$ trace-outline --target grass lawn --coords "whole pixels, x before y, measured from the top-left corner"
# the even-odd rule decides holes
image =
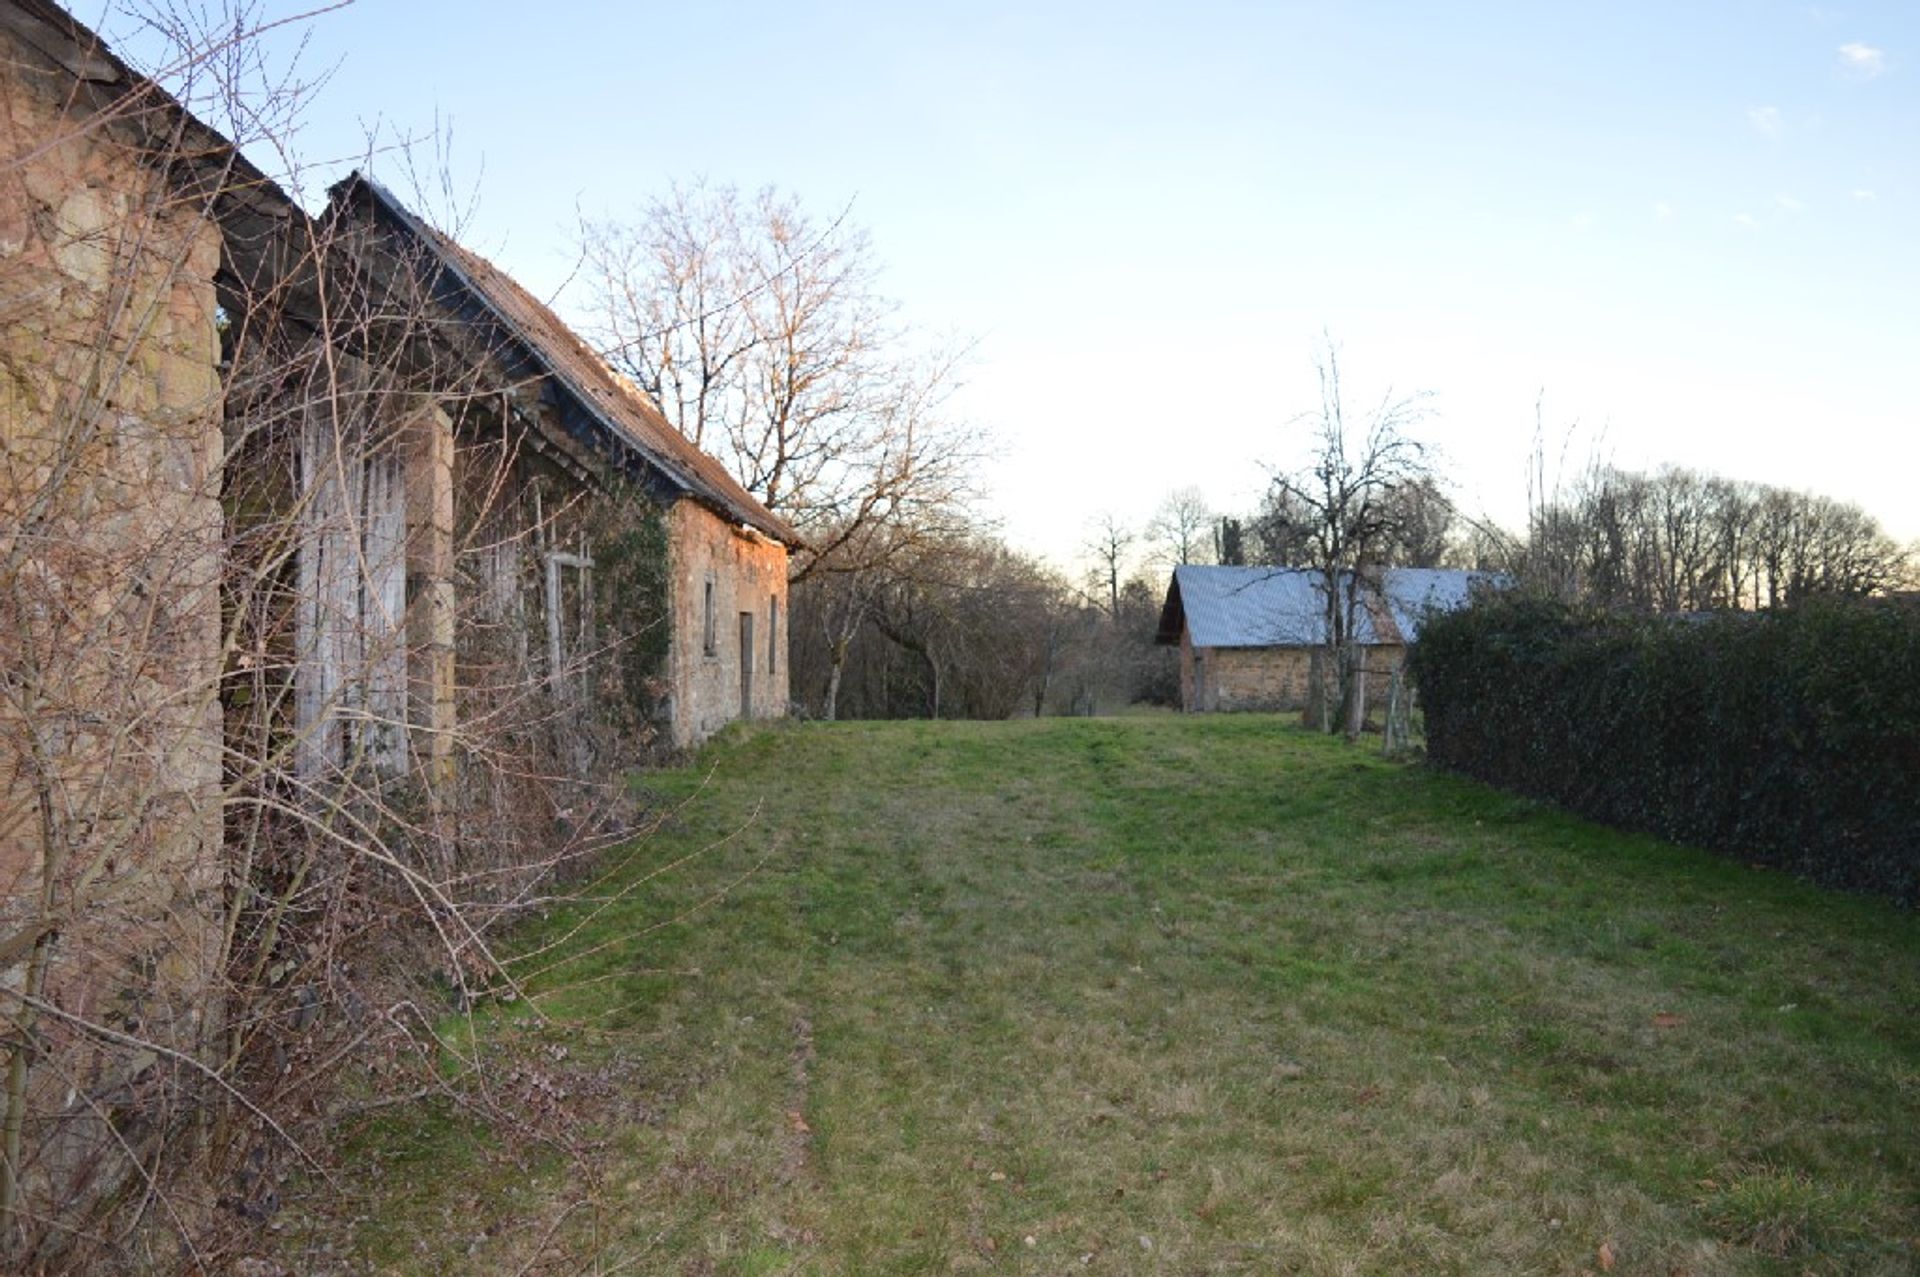
[[[645,778],[682,813],[634,854],[617,905],[554,915],[514,938],[550,1024],[535,1025],[521,1003],[487,1008],[475,1019],[496,1094],[559,1119],[567,1148],[505,1140],[446,1107],[397,1111],[350,1135],[343,1177],[362,1191],[352,1244],[382,1272],[895,1273],[1764,1273],[1920,1271],[1920,917],[1573,819],[1262,716],[982,723],[799,724],[729,733],[690,770]]]

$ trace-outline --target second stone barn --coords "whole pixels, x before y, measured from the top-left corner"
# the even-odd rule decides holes
[[[782,716],[787,705],[787,554],[800,542],[791,528],[673,428],[644,394],[620,378],[548,308],[498,268],[427,224],[378,183],[357,174],[335,187],[318,235],[336,296],[355,314],[332,320],[330,362],[351,362],[381,425],[342,431],[334,408],[302,440],[305,511],[313,531],[302,548],[299,706],[302,746],[322,769],[346,759],[355,722],[388,737],[373,744],[401,759],[393,727],[429,727],[405,752],[428,759],[459,719],[455,690],[496,680],[544,681],[558,707],[614,689],[630,710],[629,729],[658,731],[672,746],[690,746],[734,719]],[[412,634],[395,638],[411,667],[358,689],[341,688],[326,658],[404,619]],[[369,711],[368,702],[384,694],[393,704]],[[341,731],[326,731],[327,715],[340,717]]]
[[[1274,566],[1188,566],[1176,567],[1168,588],[1155,641],[1179,648],[1182,709],[1187,712],[1302,710],[1308,702],[1315,663],[1330,645],[1326,574],[1316,569]],[[1476,589],[1500,585],[1497,574],[1440,568],[1383,568],[1339,575],[1340,606],[1352,605],[1354,637],[1361,649],[1361,705],[1382,697],[1428,612],[1466,606]]]

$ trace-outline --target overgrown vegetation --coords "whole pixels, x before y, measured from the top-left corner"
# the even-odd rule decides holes
[[[452,316],[430,241],[394,238],[341,192],[318,220],[185,109],[235,126],[233,144],[284,144],[299,93],[261,65],[259,37],[285,23],[245,0],[228,7],[145,5],[177,100],[111,58],[94,34],[51,11],[0,22],[0,98],[10,130],[0,165],[0,218],[21,231],[0,255],[0,848],[0,1270],[11,1272],[224,1270],[254,1225],[273,1217],[288,1166],[314,1168],[339,1116],[441,1088],[435,1002],[502,979],[490,946],[505,922],[629,830],[630,800],[617,780],[647,752],[665,638],[662,518],[606,457],[559,451],[494,333]],[[476,1092],[458,1096],[503,1121],[507,1111]]]
[[[1531,597],[1512,597],[1430,620],[1412,656],[1412,669],[1423,699],[1429,754],[1439,764],[1615,824],[1659,833],[1839,887],[1878,892],[1911,904],[1920,894],[1920,608],[1883,601],[1816,601],[1792,608],[1694,618],[1639,618],[1585,611]]]
[[[445,1106],[388,1109],[351,1128],[339,1177],[361,1195],[337,1217],[284,1215],[291,1262],[401,1272],[917,1273],[930,1272],[1594,1272],[1603,1246],[1618,1273],[1908,1273],[1920,1231],[1920,935],[1910,914],[1564,816],[1544,806],[1249,715],[998,723],[801,724],[731,733],[689,770],[649,778],[674,822],[594,892],[599,908],[566,907],[513,938],[531,997],[444,1023],[450,1073],[552,1131],[549,1143],[519,1141]]]

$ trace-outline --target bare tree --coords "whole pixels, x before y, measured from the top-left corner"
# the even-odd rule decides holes
[[[878,270],[867,235],[843,215],[822,225],[792,197],[768,189],[749,196],[730,186],[675,186],[631,222],[601,221],[581,228],[599,335],[609,361],[655,399],[676,429],[723,460],[744,486],[794,526],[807,543],[791,562],[795,624],[821,641],[802,645],[794,670],[794,687],[815,691],[814,711],[837,717],[846,660],[894,571],[914,560],[921,544],[961,534],[970,524],[979,441],[945,413],[962,355],[950,352],[923,354],[878,289]]]
[[[945,374],[937,369],[915,383],[922,393],[902,395],[888,405],[864,454],[848,470],[850,495],[846,509],[833,521],[815,524],[813,542],[793,590],[792,603],[799,623],[819,626],[826,640],[824,672],[803,660],[794,667],[800,686],[822,683],[819,713],[830,721],[839,714],[839,692],[850,645],[896,574],[912,572],[928,545],[964,536],[971,527],[975,455],[971,441],[936,416]]]
[[[1410,433],[1426,414],[1422,398],[1384,395],[1376,406],[1357,420],[1349,419],[1336,348],[1329,341],[1318,359],[1319,408],[1295,421],[1310,431],[1310,458],[1302,467],[1274,475],[1273,492],[1295,518],[1324,599],[1326,654],[1323,669],[1330,664],[1337,682],[1338,719],[1350,735],[1359,730],[1363,657],[1358,637],[1365,578],[1405,530],[1409,507],[1395,499],[1405,488],[1432,481],[1426,446]],[[1315,701],[1324,704],[1325,687]]]
[[[922,539],[883,575],[864,578],[875,593],[866,603],[865,622],[847,636],[836,666],[844,673],[837,697],[849,713],[873,717],[923,716],[993,718],[1048,711],[1089,661],[1081,620],[1091,610],[1060,575],[987,535],[966,533]],[[823,642],[825,634],[809,631],[794,655],[796,669],[804,660],[817,668],[826,662],[805,649]],[[851,578],[823,577],[821,583],[837,591],[851,585]]]
[[[1911,558],[1860,508],[1819,496],[1729,480],[1670,466],[1646,475],[1596,464],[1564,495],[1533,510],[1531,533],[1517,564],[1522,577],[1561,596],[1626,610],[1679,612],[1742,606],[1774,606],[1817,595],[1865,595],[1900,587]]]
[[[1133,531],[1110,510],[1096,516],[1090,525],[1084,551],[1092,564],[1092,577],[1096,592],[1107,596],[1109,617],[1117,622],[1120,614],[1120,584],[1128,573],[1129,556],[1136,539]]]
[[[1247,557],[1252,561],[1273,566],[1301,566],[1312,561],[1313,547],[1312,530],[1316,520],[1312,511],[1284,485],[1273,482],[1263,496],[1259,508],[1246,522]]]
[[[655,399],[677,430],[724,461],[745,487],[794,526],[816,551],[798,557],[795,576],[804,576],[837,547],[857,542],[866,524],[900,517],[908,505],[949,502],[970,451],[941,411],[956,382],[959,354],[916,355],[916,343],[895,321],[895,305],[881,295],[870,238],[843,215],[823,225],[808,215],[796,198],[767,188],[748,196],[732,186],[675,186],[632,221],[592,221],[582,227],[582,248],[599,335],[609,361]]]
[[[294,102],[255,56],[269,21],[247,4],[157,10],[170,86],[237,134],[225,139],[48,5],[0,20],[0,92],[10,130],[0,162],[0,217],[20,238],[0,258],[0,335],[7,385],[0,405],[0,958],[0,1269],[130,1270],[140,1256],[167,1268],[225,1271],[219,1235],[270,1215],[285,1162],[328,1178],[317,1149],[344,1114],[337,1073],[377,1058],[354,1102],[390,1102],[417,1091],[489,1107],[487,1088],[449,1080],[440,1019],[497,991],[519,998],[521,971],[495,956],[493,934],[563,868],[624,840],[616,775],[645,743],[663,520],[612,468],[554,445],[565,433],[486,329],[448,316],[443,260],[342,199],[317,219],[240,153],[286,146]]]
[[[1427,568],[1442,566],[1457,556],[1453,535],[1458,518],[1454,505],[1435,476],[1427,474],[1398,485],[1387,495],[1389,541],[1380,557],[1381,561],[1396,566]]]
[[[1190,486],[1174,490],[1163,500],[1145,529],[1153,560],[1167,567],[1211,562],[1215,554],[1214,537],[1214,515],[1200,490]]]

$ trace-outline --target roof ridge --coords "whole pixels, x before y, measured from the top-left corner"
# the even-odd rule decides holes
[[[645,390],[620,373],[555,311],[495,263],[423,221],[375,179],[357,171],[334,187],[336,200],[357,181],[407,229],[422,240],[461,285],[482,303],[562,389],[616,439],[684,492],[791,547],[803,544],[795,529],[746,489],[722,464],[676,429]]]

